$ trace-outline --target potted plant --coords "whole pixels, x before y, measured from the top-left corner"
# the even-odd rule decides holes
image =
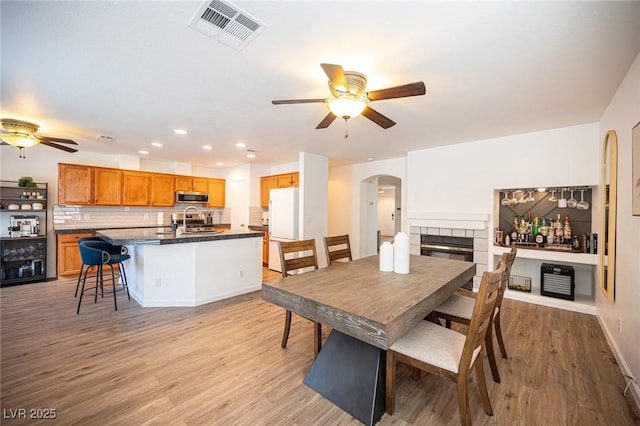
[[[24,176],[19,179],[18,183],[19,187],[36,188],[37,188],[37,183],[33,182],[33,178],[29,176]]]

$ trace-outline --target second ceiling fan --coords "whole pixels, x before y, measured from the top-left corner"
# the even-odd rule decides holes
[[[344,71],[340,65],[322,63],[321,66],[329,79],[329,87],[334,97],[333,99],[310,99],[272,100],[273,105],[307,103],[327,103],[330,111],[315,129],[327,128],[338,116],[346,120],[361,114],[381,127],[387,129],[397,123],[370,107],[367,103],[374,101],[423,95],[427,92],[423,81],[416,82],[389,88],[365,92],[367,81],[366,76],[360,73],[352,71]]]

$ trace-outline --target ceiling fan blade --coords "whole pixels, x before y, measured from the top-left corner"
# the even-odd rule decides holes
[[[367,106],[360,115],[362,115],[380,126],[385,129],[394,126],[396,123],[387,117]]]
[[[369,100],[374,101],[388,99],[398,98],[422,95],[426,93],[425,83],[421,81],[384,89],[367,92],[366,96]]]
[[[343,68],[339,65],[320,63],[321,66],[331,82],[334,88],[343,91],[348,92],[350,87],[346,79]]]
[[[40,140],[42,142],[49,142],[62,143],[67,144],[78,145],[75,141],[68,139],[50,137],[42,136],[36,136],[36,138]]]
[[[291,104],[312,103],[322,103],[326,102],[326,99],[322,98],[323,99],[304,99],[282,100],[272,100],[272,104],[276,105],[287,104]]]
[[[331,112],[329,112],[325,117],[316,127],[316,129],[323,129],[328,127],[337,117],[336,115]]]
[[[79,150],[64,145],[60,145],[56,143],[41,139],[40,144],[44,145],[62,150],[68,152],[73,153],[78,151]]]

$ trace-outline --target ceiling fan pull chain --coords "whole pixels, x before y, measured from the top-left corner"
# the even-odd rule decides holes
[[[348,136],[348,118],[344,118],[345,122],[345,132],[344,137],[345,139],[348,138],[349,134]]]
[[[19,158],[26,158],[26,156],[24,152],[24,148],[23,147],[19,147]]]

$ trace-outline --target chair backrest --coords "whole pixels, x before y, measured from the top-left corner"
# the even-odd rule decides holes
[[[86,241],[80,241],[78,245],[79,247],[81,258],[84,265],[96,266],[107,262],[105,261],[110,257],[109,254],[97,247],[100,243],[92,240]]]
[[[499,291],[497,300],[496,301],[496,307],[500,309],[502,302],[507,287],[512,266],[516,257],[517,250],[514,246],[511,251],[507,253],[503,253],[499,265],[499,267],[501,263],[505,268],[504,279]]]
[[[287,278],[288,273],[295,270],[312,267],[317,270],[318,266],[315,239],[307,239],[309,240],[287,241],[279,241],[280,251],[280,255],[282,271],[282,276]]]
[[[491,272],[483,272],[478,295],[476,299],[459,366],[458,374],[463,373],[463,371],[468,371],[474,358],[474,354],[477,355],[482,348],[488,328],[491,324],[496,303],[500,287],[503,283],[505,272],[505,266],[501,262],[498,268]]]
[[[352,256],[349,238],[349,234],[344,234],[346,235],[341,235],[328,237],[324,237],[324,240],[328,266],[332,265],[334,261],[342,259],[348,259],[348,261],[353,261]]]

